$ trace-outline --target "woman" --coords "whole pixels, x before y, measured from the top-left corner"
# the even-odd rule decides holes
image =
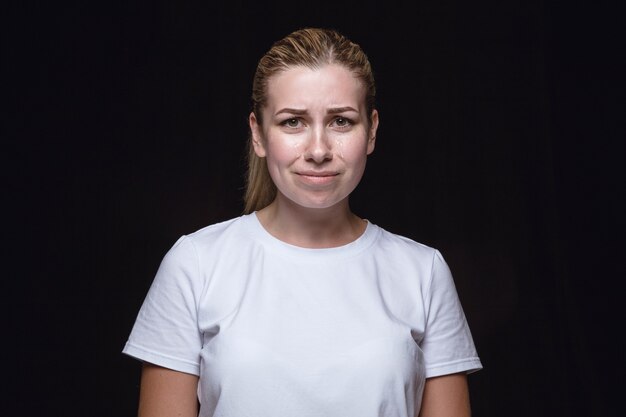
[[[379,118],[375,105],[375,84],[368,59],[359,46],[332,30],[302,29],[275,43],[259,62],[253,84],[253,109],[250,115],[249,166],[245,215],[182,236],[165,256],[123,351],[143,361],[139,416],[311,416],[322,417],[409,416],[470,416],[466,374],[482,368],[448,268],[439,251],[386,231],[350,212],[349,196],[361,180],[368,156],[374,149]]]

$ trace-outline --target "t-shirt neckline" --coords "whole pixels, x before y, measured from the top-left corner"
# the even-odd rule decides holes
[[[287,256],[298,256],[300,261],[305,258],[318,259],[322,258],[329,260],[332,258],[341,258],[353,256],[368,248],[374,242],[379,228],[368,220],[366,220],[366,227],[363,233],[355,240],[346,244],[340,246],[328,248],[308,248],[295,245],[282,241],[268,232],[260,222],[255,211],[245,216],[252,225],[253,234],[264,245],[271,248],[276,251]]]

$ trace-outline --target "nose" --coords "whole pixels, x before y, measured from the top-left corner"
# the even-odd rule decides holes
[[[312,131],[307,143],[306,153],[304,153],[304,157],[307,161],[314,162],[319,164],[332,159],[332,151],[329,139],[324,129],[316,129]]]

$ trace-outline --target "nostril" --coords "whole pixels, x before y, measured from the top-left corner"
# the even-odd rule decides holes
[[[319,163],[326,161],[331,160],[333,156],[331,147],[325,137],[321,135],[312,138],[310,142],[309,142],[304,155],[303,155],[306,160],[313,161]]]

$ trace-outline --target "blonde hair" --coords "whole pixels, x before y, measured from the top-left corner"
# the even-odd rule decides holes
[[[328,64],[339,64],[352,71],[358,79],[362,81],[366,89],[366,104],[368,121],[371,125],[371,114],[375,107],[376,88],[372,69],[368,58],[359,45],[354,43],[333,29],[305,28],[293,32],[282,39],[274,43],[269,51],[260,59],[253,79],[252,94],[252,110],[259,125],[263,123],[262,112],[267,100],[267,84],[270,77],[277,73],[295,66],[304,66],[315,69]],[[260,158],[255,154],[251,134],[248,140],[248,161],[246,187],[244,198],[245,207],[243,212],[247,214],[265,207],[273,201],[276,195],[276,187],[269,174],[265,158]]]

